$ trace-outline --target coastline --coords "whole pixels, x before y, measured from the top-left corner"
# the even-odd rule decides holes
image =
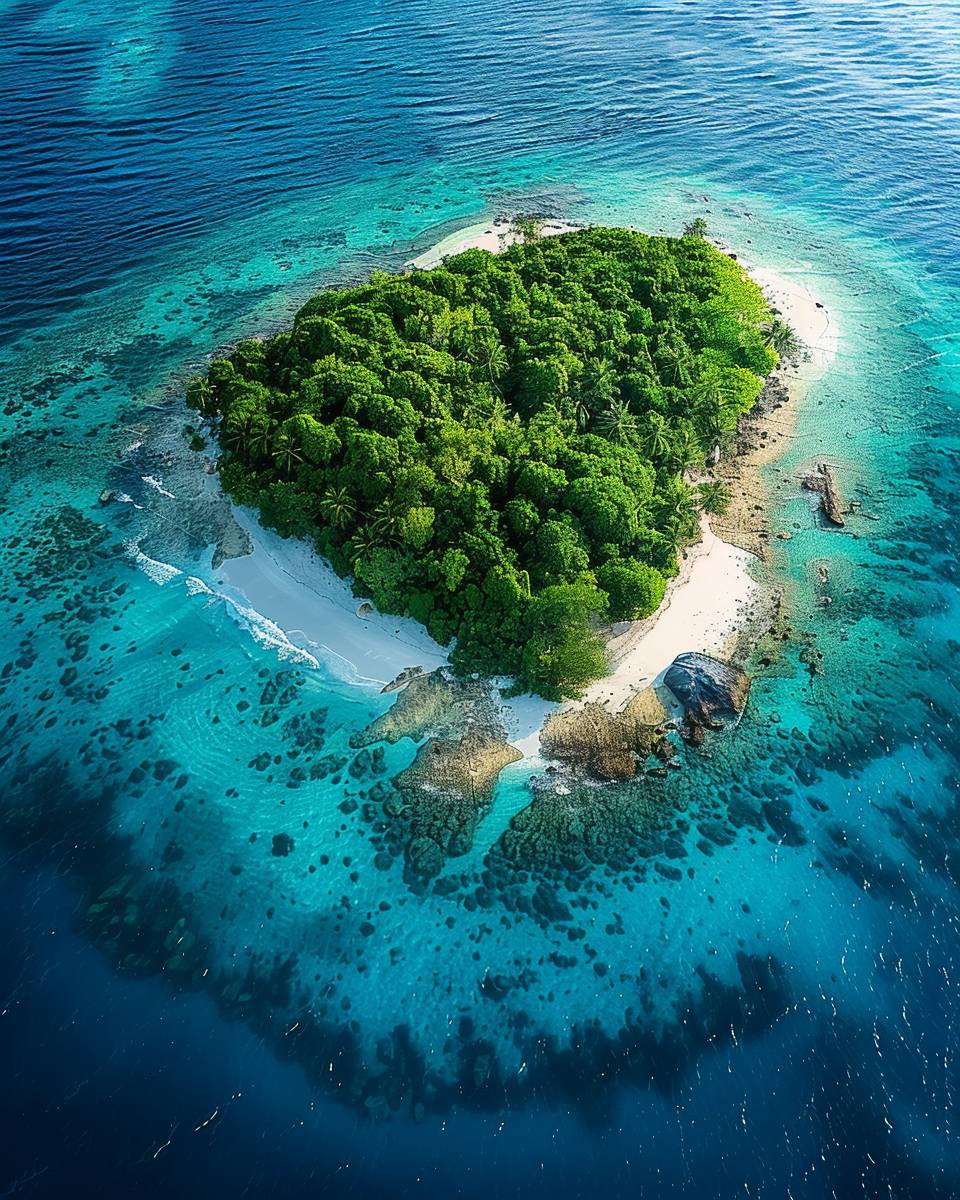
[[[701,520],[701,539],[684,551],[680,572],[670,582],[658,611],[642,621],[616,625],[608,643],[612,671],[589,687],[580,701],[568,702],[568,709],[593,701],[617,712],[638,692],[656,683],[679,653],[697,651],[722,657],[731,653],[767,608],[773,596],[751,570],[767,554],[766,515],[770,501],[764,471],[786,447],[796,419],[797,409],[814,382],[822,376],[836,348],[837,332],[828,312],[806,286],[771,269],[741,261],[776,310],[789,322],[809,352],[805,362],[777,370],[769,379],[784,389],[784,403],[745,419],[756,444],[743,446],[716,470],[734,497],[725,515]],[[226,558],[213,568],[213,582],[230,604],[245,606],[280,627],[293,644],[310,650],[340,681],[378,691],[407,667],[420,666],[429,671],[446,663],[448,655],[413,619],[358,613],[362,602],[308,544],[284,539],[260,526],[253,511],[233,509],[237,521],[250,543],[251,553]],[[509,222],[493,220],[461,229],[407,263],[408,269],[430,269],[448,256],[474,247],[498,252],[520,238]],[[510,741],[530,760],[538,756],[540,731],[548,715],[561,706],[524,695],[503,703],[502,712]],[[540,234],[547,237],[577,228],[572,223],[544,222]]]
[[[471,249],[482,249],[497,254],[522,239],[513,222],[497,219],[486,222],[479,222],[455,232],[421,254],[407,261],[405,265],[409,270],[429,270],[441,264],[444,259]],[[539,223],[539,235],[543,237],[554,236],[575,230],[580,227],[572,223],[555,220],[545,220]]]
[[[570,707],[592,702],[603,704],[613,712],[620,711],[635,694],[656,683],[678,655],[691,650],[724,658],[732,641],[759,616],[765,606],[766,590],[748,571],[754,555],[718,537],[707,518],[701,517],[701,540],[686,549],[678,575],[669,581],[664,600],[655,612],[643,620],[614,626],[615,633],[607,642],[611,669],[608,675],[590,685],[580,701],[571,702]]]
[[[783,402],[770,409],[760,408],[742,419],[736,452],[721,462],[714,474],[727,485],[732,501],[723,516],[701,517],[701,540],[686,549],[679,574],[668,582],[665,598],[655,613],[642,621],[620,627],[608,643],[612,673],[591,685],[577,704],[599,701],[616,712],[645,687],[656,684],[678,654],[694,651],[724,658],[738,650],[751,627],[759,623],[772,601],[772,590],[758,580],[751,566],[769,558],[767,519],[771,499],[764,469],[776,461],[792,436],[799,408],[813,384],[822,377],[836,352],[838,333],[828,311],[808,288],[767,267],[743,266],[760,285],[772,307],[791,325],[808,352],[801,362],[780,367],[769,377],[766,390],[783,388]]]
[[[362,599],[354,596],[348,583],[306,542],[285,538],[259,524],[255,511],[233,507],[234,518],[249,540],[250,552],[225,559],[211,571],[214,584],[225,601],[261,616],[280,628],[293,645],[311,652],[340,681],[378,691],[407,667],[422,666],[429,671],[447,663],[447,654],[413,618],[390,616],[375,611],[359,616]]]
[[[766,561],[770,555],[767,516],[771,499],[767,469],[786,449],[793,436],[799,410],[812,386],[825,374],[838,349],[839,332],[828,310],[806,285],[764,266],[740,258],[741,263],[763,290],[772,308],[793,328],[807,351],[801,360],[778,368],[770,377],[764,396],[782,388],[782,403],[764,404],[764,397],[756,409],[741,420],[735,455],[721,462],[714,474],[728,485],[732,502],[724,514],[711,520],[715,532],[726,541]],[[730,254],[730,248],[718,243],[719,248]]]

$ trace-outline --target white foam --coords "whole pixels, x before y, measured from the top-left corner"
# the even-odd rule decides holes
[[[132,539],[124,543],[125,552],[146,575],[159,586],[163,586],[182,574],[180,570],[172,565],[152,558],[145,554],[140,548],[138,540]]]
[[[375,612],[361,619],[356,612],[360,599],[352,594],[349,584],[336,576],[331,566],[306,543],[281,538],[275,532],[261,528],[251,511],[235,507],[233,516],[249,536],[254,552],[220,564],[214,584],[223,582],[231,595],[258,612],[264,612],[301,645],[309,645],[329,672],[345,683],[378,690],[407,667],[418,664],[428,671],[446,663],[446,652],[432,641],[424,628],[409,618],[389,617]]]
[[[185,581],[186,592],[191,596],[204,595],[210,597],[210,603],[223,602],[230,614],[253,638],[257,643],[265,648],[275,650],[279,658],[284,661],[319,669],[320,661],[306,649],[293,643],[276,623],[252,607],[242,604],[224,593],[213,590],[202,580],[194,576],[188,576]]]
[[[161,481],[152,476],[141,476],[142,481],[155,490],[161,495],[168,498],[176,499],[175,494],[164,488]]]
[[[255,641],[266,648],[275,650],[281,660],[309,666],[318,670],[321,662],[307,650],[295,645],[278,625],[254,609],[245,607],[225,598],[240,620],[246,627]]]

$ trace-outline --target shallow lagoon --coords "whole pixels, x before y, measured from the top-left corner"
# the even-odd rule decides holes
[[[560,13],[519,14],[505,39],[429,6],[394,7],[376,27],[348,7],[323,21],[277,9],[224,27],[223,59],[248,64],[235,81],[196,57],[210,13],[157,6],[149,33],[100,24],[94,5],[9,8],[4,85],[25,125],[4,127],[5,146],[22,168],[8,191],[5,283],[4,642],[6,959],[3,1028],[18,1085],[5,1100],[12,1177],[44,1195],[72,1176],[157,1188],[225,1178],[284,1193],[312,1178],[329,1192],[422,1186],[470,1195],[546,1183],[570,1195],[602,1185],[647,1195],[700,1194],[952,1194],[957,895],[955,601],[957,218],[947,151],[957,149],[956,98],[945,93],[953,41],[925,32],[934,7],[869,6],[854,25],[833,5],[786,14],[747,4],[723,15],[685,5],[599,15],[570,39]],[[682,775],[599,798],[573,825],[529,796],[526,767],[506,773],[469,854],[447,861],[448,895],[411,891],[397,862],[379,870],[368,795],[414,757],[406,742],[357,779],[346,740],[389,702],[305,657],[259,618],[213,601],[212,544],[226,514],[182,438],[181,382],[206,353],[240,335],[275,328],[316,285],[392,265],[487,212],[536,205],[566,217],[674,229],[698,211],[743,256],[801,276],[838,316],[841,352],[800,416],[795,446],[771,473],[782,497],[777,565],[790,581],[794,640],[758,680],[741,727],[688,759]],[[830,454],[860,512],[841,534],[818,527],[795,473],[815,453]],[[116,70],[120,45],[138,47],[156,73],[131,91]],[[269,65],[283,63],[299,81],[295,114],[280,105]],[[56,89],[77,123],[72,141],[44,109],[42,85]],[[70,168],[51,186],[41,163],[60,148]],[[248,165],[269,122],[279,131],[257,170]],[[635,818],[652,807],[666,818],[657,837]],[[457,55],[427,57],[427,29]],[[568,916],[533,898],[544,880]],[[816,579],[820,562],[829,567],[828,606]],[[295,842],[286,856],[271,853],[278,832]],[[358,78],[369,122],[357,133]],[[98,504],[106,487],[130,502]]]

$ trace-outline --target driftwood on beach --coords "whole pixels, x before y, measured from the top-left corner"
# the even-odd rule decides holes
[[[806,476],[802,482],[802,486],[806,489],[820,494],[822,511],[829,522],[839,527],[843,527],[845,523],[843,514],[845,510],[831,470],[826,463],[820,462],[812,473]]]

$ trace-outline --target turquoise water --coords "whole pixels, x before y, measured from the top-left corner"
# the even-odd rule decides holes
[[[846,1196],[958,1194],[955,1133],[958,840],[956,694],[960,166],[960,7],[954,4],[567,3],[554,6],[427,3],[222,9],[157,1],[128,12],[69,0],[0,9],[2,427],[1,691],[5,924],[0,1028],[11,1081],[4,1101],[5,1187],[29,1192],[162,1190],[477,1195],[550,1186],[564,1194]],[[756,680],[745,719],[666,779],[565,801],[530,792],[527,767],[506,772],[468,854],[448,859],[439,889],[412,890],[383,825],[391,778],[414,758],[409,741],[358,763],[348,739],[390,703],[300,654],[267,620],[224,604],[211,554],[229,511],[184,439],[183,382],[218,346],[280,326],[315,287],[395,266],[461,224],[525,210],[674,231],[695,214],[746,257],[798,278],[825,301],[841,332],[838,356],[801,411],[792,448],[770,473],[779,497],[777,567],[789,583],[791,642]],[[815,454],[828,454],[857,510],[842,533],[818,526],[796,473]],[[272,854],[274,835],[293,838],[290,854]]]

